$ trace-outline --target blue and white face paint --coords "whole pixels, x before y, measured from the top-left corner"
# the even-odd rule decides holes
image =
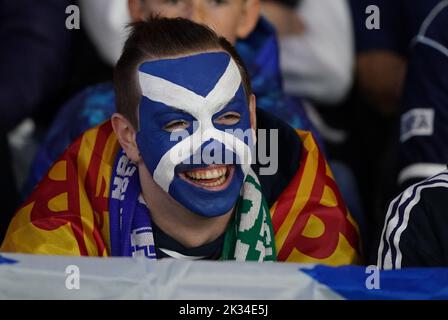
[[[182,205],[193,212],[206,217],[215,217],[227,213],[235,205],[251,162],[252,136],[243,135],[248,141],[234,132],[251,132],[249,108],[239,69],[229,54],[222,52],[210,52],[185,57],[145,62],[139,67],[139,81],[142,93],[139,111],[140,130],[137,134],[137,143],[143,159],[155,182]],[[205,161],[204,153],[214,149],[213,162]],[[180,141],[172,136],[183,137]],[[177,134],[182,130],[184,135]]]

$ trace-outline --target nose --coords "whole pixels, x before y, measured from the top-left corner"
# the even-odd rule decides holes
[[[206,21],[206,8],[205,8],[202,0],[193,0],[188,11],[188,15],[189,16],[185,17],[192,21],[197,23],[204,24]]]

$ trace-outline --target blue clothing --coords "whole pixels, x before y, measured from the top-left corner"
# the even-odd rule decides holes
[[[257,107],[274,114],[294,128],[298,128],[306,130],[312,131],[315,137],[319,136],[310,122],[304,110],[301,99],[294,98],[285,95],[283,88],[282,77],[279,65],[279,53],[277,37],[274,28],[264,19],[260,19],[256,29],[249,37],[237,43],[236,48],[239,54],[242,58],[249,72],[253,92],[257,98]]]
[[[448,217],[446,213],[448,192],[448,171],[446,167],[442,172],[428,179],[415,184],[408,188],[391,202],[386,215],[382,232],[377,243],[377,251],[373,255],[371,263],[376,264],[383,269],[397,269],[415,267],[448,267],[448,235],[446,231],[448,226]]]
[[[394,52],[407,57],[409,51],[409,46],[413,38],[417,33],[422,22],[434,6],[442,0],[350,0],[354,26],[356,48],[357,52],[364,52],[372,50],[386,50]],[[378,6],[380,15],[380,29],[369,30],[366,26],[366,20],[372,13],[366,13],[366,8],[371,5]]]
[[[236,48],[245,63],[251,78],[252,89],[257,98],[257,107],[272,113],[295,128],[311,131],[319,142],[319,136],[307,117],[300,99],[293,99],[285,95],[283,91],[281,74],[279,66],[278,45],[274,29],[267,21],[261,18],[252,34],[247,38],[237,43]],[[77,95],[60,110],[41,147],[37,154],[30,171],[30,175],[24,190],[24,196],[28,195],[34,187],[46,173],[52,164],[63,152],[68,145],[86,130],[110,118],[115,109],[115,96],[112,83],[105,83],[88,88]]]
[[[37,2],[22,0],[0,0],[0,40],[2,44],[0,51],[0,115],[0,126],[4,132],[10,130],[24,119],[33,115],[44,103],[48,103],[48,99],[60,90],[68,74],[68,64],[70,53],[71,33],[65,27],[65,9],[71,1],[51,0],[45,0]]]
[[[11,162],[10,148],[7,137],[8,132],[27,117],[49,114],[56,94],[61,90],[69,73],[67,65],[70,55],[71,33],[65,27],[65,9],[71,2],[67,0],[43,0],[39,1],[19,0],[0,0],[0,116],[0,166],[3,171],[0,187],[2,191],[2,211],[0,215],[0,242],[5,234],[13,213],[19,203],[19,195]],[[38,118],[42,121],[46,119],[43,117]]]
[[[445,169],[448,159],[448,56],[448,1],[443,1],[429,14],[413,44],[408,66],[408,71],[405,83],[401,106],[400,161],[400,169],[399,182],[403,187],[408,186],[414,182],[430,177]]]

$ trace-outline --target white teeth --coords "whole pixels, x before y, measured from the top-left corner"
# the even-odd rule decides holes
[[[228,168],[224,167],[223,168],[204,170],[193,171],[185,172],[187,176],[193,179],[200,180],[207,180],[221,178],[225,177]]]
[[[208,187],[216,187],[221,185],[225,182],[226,178],[227,177],[223,176],[216,181],[212,183],[207,183],[203,182],[199,183],[203,186]]]

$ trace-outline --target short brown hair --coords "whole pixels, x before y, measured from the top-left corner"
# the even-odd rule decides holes
[[[156,16],[144,21],[130,24],[131,31],[125,44],[122,54],[115,68],[114,75],[114,84],[116,96],[116,110],[129,120],[136,130],[138,130],[138,107],[141,97],[141,90],[138,80],[138,67],[145,61],[206,51],[223,50],[230,54],[238,66],[241,74],[243,84],[247,98],[251,93],[250,80],[246,69],[241,59],[232,45],[224,38],[219,36],[208,27],[182,18],[164,18]]]

